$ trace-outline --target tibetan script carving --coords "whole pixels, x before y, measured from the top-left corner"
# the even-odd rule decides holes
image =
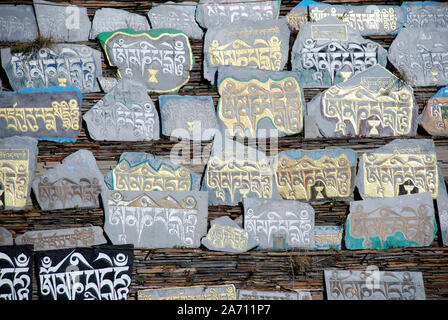
[[[448,5],[445,3],[441,3],[432,1],[416,2],[412,2],[404,1],[401,7],[404,11],[406,15],[406,19],[405,28],[426,28],[430,27],[439,29],[440,28],[448,28]]]
[[[0,246],[0,300],[31,300],[32,290],[33,266],[33,250],[32,246]]]
[[[179,287],[156,289],[139,290],[137,294],[138,300],[236,300],[236,290],[234,285],[223,285],[219,286],[211,286],[207,287],[201,286]]]
[[[332,248],[337,249],[341,249],[341,245],[343,233],[343,228],[336,226],[315,226],[314,230],[314,234],[315,248],[318,249],[324,250]]]
[[[38,32],[36,19],[34,15],[33,8],[31,5],[0,5],[0,41],[11,42],[33,42],[37,37]]]
[[[299,4],[289,11],[287,15],[286,14],[286,19],[289,27],[292,32],[295,33],[299,32],[301,26],[308,22],[308,10],[307,6],[303,6]]]
[[[238,300],[312,300],[311,293],[308,291],[303,290],[291,291],[270,291],[250,290],[246,290],[238,289]]]
[[[448,136],[448,86],[439,90],[432,98],[428,100],[427,104],[422,114],[421,125],[429,134],[437,136]]]

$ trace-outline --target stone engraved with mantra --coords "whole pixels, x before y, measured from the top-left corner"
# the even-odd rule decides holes
[[[435,199],[438,194],[438,177],[437,160],[435,154],[396,154],[364,153],[362,157],[364,168],[364,190],[366,197],[392,197],[402,195],[415,193],[430,192]]]
[[[20,244],[29,244],[34,246],[34,250],[38,250],[61,249],[69,247],[86,247],[95,243],[95,231],[100,227],[84,227],[82,228],[64,229],[54,230],[53,234],[49,234],[53,230],[43,231],[33,231],[25,233],[20,239]]]
[[[0,206],[5,206],[24,207],[26,204],[29,185],[29,154],[27,149],[17,149],[15,150],[0,150],[0,183],[3,187],[3,190],[0,190],[0,196],[3,192],[4,203],[1,203]]]
[[[206,287],[200,286],[182,287],[178,287],[158,289],[154,289],[140,290],[137,292],[138,296],[138,300],[236,300],[236,290],[234,285],[219,285],[221,286]]]
[[[270,119],[276,129],[287,134],[301,133],[303,126],[303,112],[302,107],[304,99],[301,94],[300,85],[297,80],[291,77],[287,77],[280,80],[274,80],[270,78],[265,82],[258,81],[256,78],[249,81],[239,81],[232,78],[226,78],[219,84],[219,90],[220,98],[218,104],[218,116],[230,132],[232,136],[239,134],[243,136],[248,128],[251,136],[255,138],[259,121],[265,118]]]
[[[214,248],[221,249],[225,248],[229,246],[233,249],[238,250],[245,251],[247,247],[249,241],[248,237],[248,233],[244,230],[225,225],[214,224],[210,229],[207,234],[207,239]]]
[[[323,200],[324,196],[322,192],[325,192],[327,198],[345,198],[350,196],[351,186],[351,165],[349,160],[345,154],[341,154],[338,158],[333,158],[325,153],[321,158],[316,160],[306,154],[297,160],[284,155],[279,159],[275,176],[278,190],[282,198],[292,200]],[[318,182],[321,183],[321,187],[317,186]],[[314,193],[312,189],[316,189]]]
[[[9,255],[3,252],[0,252],[0,301],[5,300],[31,300],[32,290],[32,270],[33,264],[32,249],[27,252],[20,252],[20,247],[13,246],[15,247],[9,247],[14,251]]]
[[[428,129],[436,132],[440,134],[447,134],[448,122],[448,97],[437,97],[430,100],[428,104],[429,110],[426,111],[423,116],[423,123],[427,119],[429,120]]]

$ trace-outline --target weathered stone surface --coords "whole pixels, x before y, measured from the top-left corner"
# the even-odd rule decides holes
[[[105,219],[104,228],[109,238],[113,244],[132,244],[137,248],[166,248],[179,247],[198,248],[202,237],[207,233],[208,202],[207,192],[195,191],[112,191],[108,190],[102,193],[102,198],[105,211]]]
[[[307,105],[307,120],[305,124],[305,133],[317,133],[319,137],[380,137],[403,136],[415,136],[418,125],[418,106],[411,87],[406,84],[380,65],[376,65],[352,77],[346,81],[334,86],[315,96]],[[311,135],[305,138],[316,138]]]
[[[112,77],[102,77],[102,76],[97,78],[99,84],[102,91],[106,93],[109,93],[117,84],[119,80],[119,79]]]
[[[1,56],[2,66],[6,73],[12,88],[17,91],[26,88],[46,88],[52,86],[72,86],[76,87],[83,93],[100,91],[96,78],[101,75],[102,71],[101,52],[84,45],[66,44],[57,44],[49,48],[44,48],[30,55],[20,52],[14,52],[9,48],[1,49]]]
[[[365,271],[351,270],[347,270],[325,269],[324,272],[327,300],[426,300],[423,277],[421,272],[409,272],[381,271],[372,268]]]
[[[358,166],[358,171],[355,183],[360,194],[363,199],[370,198],[379,198],[426,192],[430,192],[433,199],[437,198],[439,192],[446,192],[446,188],[441,171],[437,164],[437,157],[433,139],[396,139],[386,145],[379,148],[371,152],[366,152],[359,157]]]
[[[355,185],[357,159],[356,152],[348,149],[337,149],[313,150],[311,151],[298,149],[280,152],[275,158],[274,169],[274,173],[277,187],[283,199],[294,200],[298,200],[317,203],[328,201],[345,201],[353,198],[353,192]]]
[[[219,96],[217,111],[221,132],[230,137],[273,138],[302,133],[303,125],[303,117],[305,106],[305,100],[302,87],[298,79],[297,73],[291,72],[277,72],[226,66],[218,68],[218,90]]]
[[[212,96],[159,95],[159,106],[161,114],[161,120],[162,134],[167,136],[196,141],[205,141],[212,140],[215,134],[219,131],[218,122]]]
[[[337,249],[341,249],[341,245],[343,233],[343,227],[335,226],[314,226],[314,234],[315,248],[320,250]]]
[[[104,32],[112,32],[116,30],[123,29],[132,29],[136,31],[145,31],[150,30],[150,27],[148,21],[145,16],[129,12],[125,10],[118,9],[112,8],[101,8],[96,10],[92,23],[92,27],[90,33],[90,39],[95,39],[98,34]]]
[[[97,165],[95,158],[91,151],[85,150],[80,150],[65,158],[61,163],[46,171],[37,179],[33,181],[32,187],[37,200],[42,210],[66,209],[78,207],[81,208],[99,208],[99,194],[106,189],[103,176]]]
[[[13,237],[11,232],[7,229],[2,227],[0,227],[0,246],[12,246],[14,243]]]
[[[35,251],[36,251],[71,248],[80,247],[87,247],[95,245],[99,245],[107,243],[107,241],[104,236],[101,227],[95,226],[90,227],[86,227],[62,229],[31,231],[29,231],[16,237],[16,244],[26,244],[33,245]]]
[[[260,243],[258,248],[263,249],[286,249],[293,248],[314,249],[314,218],[315,214],[314,210],[309,204],[296,201],[284,200],[272,200],[249,198],[245,198],[243,202],[244,210],[244,229]]]
[[[245,230],[239,227],[233,220],[226,216],[222,216],[210,222],[210,228],[208,231],[207,236],[203,238],[201,242],[207,249],[215,251],[234,252],[246,252],[258,245],[258,241]]]
[[[197,22],[204,28],[222,27],[243,22],[262,22],[271,21],[277,19],[279,15],[281,1],[277,0],[266,1],[250,0],[243,2],[239,0],[200,0],[197,6],[196,17]]]
[[[110,190],[127,191],[166,191],[170,190],[183,191],[200,190],[200,185],[201,177],[197,174],[182,166],[174,163],[169,160],[159,156],[141,152],[124,152],[121,156],[117,166],[105,175],[105,183]]]
[[[448,196],[445,192],[440,192],[437,198],[438,217],[439,217],[440,228],[442,239],[443,246],[448,246]]]
[[[25,89],[15,92],[0,92],[0,137],[25,136],[33,137],[39,140],[49,140],[63,142],[73,142],[77,139],[81,126],[81,106],[82,96],[79,90],[74,87],[50,87],[43,89]]]
[[[303,25],[300,30],[294,43],[291,54],[292,58],[292,70],[299,74],[299,79],[305,88],[324,87],[329,87],[333,85],[338,84],[363,71],[378,64],[385,67],[387,63],[387,51],[379,44],[362,37],[359,32],[348,26],[340,20],[334,17],[328,17],[316,22],[310,22]]]
[[[282,71],[288,61],[290,32],[286,20],[273,20],[271,21],[244,22],[223,27],[216,27],[207,30],[204,40],[204,59],[203,66],[204,78],[215,84],[215,75],[218,67],[223,66],[232,66],[258,69],[272,71]]]
[[[158,114],[154,104],[148,94],[144,85],[139,82],[130,79],[124,78],[119,80],[116,86],[115,86],[82,117],[87,124],[89,134],[94,140],[105,141],[145,141],[158,140],[160,137],[160,123]]]
[[[237,300],[236,296],[237,294],[234,285],[220,285],[216,286],[200,286],[180,287],[156,289],[139,290],[137,293],[137,299],[140,300]]]
[[[439,28],[448,28],[448,6],[446,3],[442,3],[433,1],[425,1],[411,2],[405,1],[401,6],[406,16],[406,20],[405,25],[406,28],[424,28],[428,27]]]
[[[448,136],[448,87],[444,87],[437,92],[434,96],[429,99],[422,113],[419,118],[419,123],[425,130],[428,134],[435,136]]]
[[[153,29],[149,31],[138,32],[130,29],[123,29],[113,32],[106,32],[98,34],[97,36],[105,52],[107,60],[111,66],[116,66],[120,77],[129,77],[145,85],[148,91],[157,93],[176,92],[189,81],[194,62],[194,58],[188,37],[183,33],[174,29]]]
[[[33,0],[34,7],[38,25],[40,36],[47,38],[51,38],[57,42],[71,42],[88,41],[91,28],[91,23],[87,14],[87,8],[79,6],[58,4],[42,0]]]
[[[13,137],[0,139],[0,173],[0,202],[0,210],[21,210],[26,205],[30,195],[31,189],[31,183],[34,178],[35,171],[37,162],[36,158],[38,154],[37,140],[27,137]]]
[[[404,28],[396,37],[389,48],[388,54],[388,58],[391,63],[400,73],[408,84],[412,86],[441,86],[448,85],[448,68],[444,60],[448,53],[448,29],[432,28]]]
[[[36,19],[34,13],[33,7],[30,5],[0,5],[0,41],[11,42],[33,42],[37,37],[38,32]]]
[[[300,292],[294,291],[295,292],[289,291],[268,291],[252,290],[248,290],[238,289],[238,300],[313,300],[309,291],[300,290]]]
[[[177,29],[183,32],[191,39],[202,40],[203,36],[203,31],[196,22],[195,16],[197,5],[195,2],[181,2],[177,3],[171,1],[161,4],[153,3],[153,4],[147,15],[153,29],[166,28],[170,28]]]
[[[292,33],[298,33],[302,25],[303,25],[308,22],[308,8],[306,5],[302,5],[298,4],[287,13],[286,17],[285,17],[288,23],[289,28]]]

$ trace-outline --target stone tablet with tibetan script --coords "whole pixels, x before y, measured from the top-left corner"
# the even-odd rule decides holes
[[[29,231],[24,233],[24,234],[17,236],[15,240],[16,244],[26,244],[33,245],[35,251],[36,251],[71,248],[80,247],[86,247],[108,243],[104,236],[101,227],[95,226],[89,226],[91,227],[86,227],[62,229],[31,231]]]
[[[0,301],[5,300],[32,300],[32,290],[33,268],[33,246],[0,246],[0,272],[1,276],[0,281]]]
[[[286,16],[286,19],[288,23],[288,25],[292,33],[298,33],[302,25],[303,25],[308,22],[308,7],[304,5],[299,4],[290,10]]]
[[[159,118],[157,111],[143,84],[134,80],[123,78],[99,101],[87,112],[82,117],[87,124],[89,134],[94,140],[101,141],[145,141],[158,140],[160,136],[159,133],[160,129]]]
[[[406,16],[405,28],[424,28],[428,27],[439,28],[448,28],[448,4],[439,2],[431,1],[419,1],[417,2],[403,2],[402,6],[401,6]]]
[[[263,249],[288,249],[293,248],[314,249],[314,218],[315,214],[314,210],[309,204],[296,201],[284,200],[270,200],[249,198],[245,198],[243,202],[244,210],[244,229],[260,243],[258,248]]]
[[[114,77],[102,77],[102,76],[97,78],[99,84],[101,89],[104,93],[109,93],[117,84],[119,80],[120,79],[118,79]]]
[[[102,45],[109,64],[117,67],[120,77],[128,77],[141,83],[146,87],[149,92],[163,93],[168,92],[176,92],[190,80],[190,72],[194,63],[194,58],[188,37],[183,33],[174,29],[154,29],[144,32],[139,32],[129,29],[123,29],[112,32],[99,33],[97,37]]]
[[[270,291],[250,290],[238,289],[238,300],[312,300],[311,293],[308,291],[300,290],[300,292],[294,291],[293,292],[289,291]]]
[[[29,200],[31,189],[31,183],[33,179],[37,163],[36,158],[38,154],[37,140],[27,137],[12,137],[10,138],[0,139],[0,205],[1,210],[22,210]]]
[[[437,202],[438,214],[440,225],[440,231],[442,238],[443,246],[448,246],[448,195],[445,193],[441,192],[437,198]]]
[[[306,151],[301,149],[280,152],[275,159],[275,178],[278,190],[283,199],[294,200],[298,200],[310,202],[341,201],[352,199],[356,174],[357,157],[355,152],[351,150],[338,148],[336,149]]]
[[[14,243],[13,236],[11,232],[7,229],[2,227],[0,227],[0,246],[12,246]]]
[[[105,211],[105,219],[104,228],[109,238],[113,244],[132,244],[137,248],[164,248],[181,247],[196,248],[200,247],[200,241],[207,231],[208,201],[207,192],[197,191],[139,191],[108,191],[102,193],[102,198]]]
[[[65,249],[35,252],[37,268],[36,278],[39,285],[39,292],[40,300],[127,300],[129,296],[129,291],[132,279],[133,266],[134,256],[132,246],[106,246],[95,248],[85,248]]]
[[[406,84],[380,65],[376,65],[352,77],[346,81],[334,86],[315,96],[307,105],[307,117],[305,123],[305,134],[314,133],[318,136],[331,138],[336,137],[382,137],[405,136],[415,136],[418,125],[418,106],[411,87]],[[314,138],[310,135],[305,138]]]
[[[298,72],[300,81],[305,88],[324,87],[328,87],[337,84],[346,80],[352,76],[378,64],[382,66],[386,66],[387,60],[387,51],[379,44],[363,38],[360,33],[336,18],[332,17],[328,17],[317,22],[310,22],[302,26],[292,48],[292,70]]]
[[[448,87],[444,87],[437,92],[433,97],[428,100],[426,105],[422,113],[420,121],[420,125],[431,135],[436,136],[448,136]]]
[[[184,191],[199,190],[201,178],[198,174],[192,172],[185,167],[176,164],[162,157],[146,153],[138,152],[124,152],[121,156],[117,166],[105,175],[105,183],[110,190],[125,191],[166,191],[170,190],[177,191]]]
[[[448,57],[448,29],[430,28],[404,28],[396,37],[389,48],[388,54],[388,58],[391,63],[400,73],[408,84],[412,86],[443,86],[448,85],[448,67],[446,61]]]
[[[25,89],[15,92],[0,92],[0,137],[27,136],[35,138],[39,140],[49,140],[61,142],[75,142],[81,129],[81,106],[82,96],[78,89],[74,87],[52,87],[44,89]]]
[[[33,8],[31,5],[0,5],[0,41],[11,42],[31,42],[35,40],[38,34],[36,18],[35,19]]]
[[[335,226],[314,226],[314,234],[315,248],[320,250],[337,249],[341,249],[341,245],[343,232],[343,227]]]
[[[179,287],[156,289],[139,290],[137,293],[137,299],[140,300],[236,300],[236,290],[234,285],[220,285],[218,286],[201,286]]]
[[[350,202],[350,211],[345,226],[345,245],[347,249],[355,250],[362,249],[383,249],[403,247],[419,247],[430,246],[437,232],[437,226],[434,213],[434,208],[432,198],[429,192],[424,193],[405,195],[395,197],[385,198],[380,201],[376,199],[370,199],[359,201]]]
[[[89,92],[100,92],[96,77],[101,76],[102,71],[101,52],[84,45],[66,44],[58,44],[48,48],[43,48],[36,52],[30,55],[22,52],[13,52],[11,48],[1,49],[1,54],[2,66],[5,70],[12,88],[17,91],[26,88],[46,88],[52,86],[73,86],[78,88],[82,93]]]
[[[324,272],[327,300],[426,300],[423,277],[421,272],[410,272],[380,271],[376,269],[369,269],[365,271],[351,270],[339,270],[325,269]]]
[[[42,210],[66,209],[78,207],[81,208],[99,208],[99,194],[106,189],[104,178],[97,165],[96,160],[91,151],[85,150],[80,150],[68,156],[59,164],[43,173],[38,179],[34,180],[32,185],[34,193]]]
[[[288,60],[290,30],[285,20],[274,20],[272,21],[249,22],[208,29],[205,36],[204,43],[204,61],[203,66],[204,78],[215,84],[215,74],[219,66],[233,66],[272,71],[282,71]]]

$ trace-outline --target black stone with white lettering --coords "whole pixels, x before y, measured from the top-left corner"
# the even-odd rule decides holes
[[[27,245],[21,246],[0,246],[0,300],[31,300],[32,293],[33,253],[33,246]]]

